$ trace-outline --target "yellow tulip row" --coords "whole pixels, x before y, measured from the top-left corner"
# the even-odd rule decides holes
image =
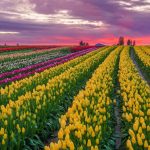
[[[29,91],[31,91],[36,87],[34,86],[45,84],[48,80],[53,78],[53,77],[58,75],[62,73],[66,70],[70,68],[71,67],[73,67],[90,57],[98,53],[103,50],[107,49],[107,47],[105,48],[99,49],[95,51],[89,53],[89,54],[82,56],[81,56],[63,64],[46,70],[40,73],[36,73],[35,75],[28,77],[25,78],[18,81],[13,82],[9,85],[4,88],[1,87],[0,90],[0,105],[7,105],[9,101],[10,100],[14,101],[18,99],[18,97],[24,94]],[[111,50],[114,48],[112,47],[108,48]]]
[[[45,150],[57,150],[61,149],[65,150],[68,149],[72,150],[76,149],[81,150],[96,150],[100,149],[100,144],[106,134],[106,132],[112,131],[110,130],[109,129],[108,120],[110,119],[111,115],[110,111],[112,110],[112,100],[110,96],[111,91],[112,92],[114,84],[113,83],[114,79],[113,75],[115,71],[116,64],[118,63],[119,54],[122,48],[123,47],[118,47],[118,48],[114,50],[96,70],[93,74],[92,77],[86,84],[85,90],[81,90],[78,95],[74,98],[72,106],[70,107],[65,115],[62,115],[59,121],[60,123],[60,129],[58,132],[58,142],[56,143],[50,143],[50,146],[45,146]]]
[[[150,47],[146,46],[143,46],[141,47],[144,52],[148,55],[150,56]]]
[[[119,72],[119,80],[121,91],[121,95],[123,100],[123,104],[122,108],[123,110],[122,117],[125,124],[125,127],[129,135],[128,138],[126,145],[129,150],[146,150],[146,149],[150,150],[150,96],[150,89],[148,85],[140,76],[138,72],[129,55],[129,47],[126,47],[122,52],[120,57]],[[137,48],[136,47],[136,52],[140,52],[141,51]]]
[[[145,53],[144,50],[143,51],[141,47],[135,47],[134,49],[136,57],[136,59],[144,72],[147,74],[150,74],[150,56]],[[145,49],[144,47],[143,49]]]
[[[9,103],[5,106],[1,105],[0,118],[0,147],[3,149],[7,149],[10,145],[12,149],[21,149],[21,146],[24,142],[24,137],[30,137],[38,133],[38,131],[43,129],[50,116],[51,110],[57,106],[58,106],[65,102],[67,95],[72,95],[80,86],[84,80],[89,78],[91,74],[106,57],[112,50],[108,48],[102,51],[92,52],[96,55],[87,54],[91,56],[83,61],[82,62],[79,58],[75,60],[81,62],[73,67],[67,68],[69,69],[59,75],[52,78],[48,80],[48,82],[42,85],[38,85],[32,90],[34,91],[29,91],[19,97],[18,96],[18,100],[14,101],[9,100]],[[47,70],[40,76],[44,77],[47,72],[52,73]],[[111,78],[106,76],[105,78],[111,82]],[[104,83],[102,87],[107,87]],[[107,98],[108,103],[111,101]],[[103,107],[102,111],[105,112],[105,110]],[[108,88],[105,92],[107,93]],[[62,65],[65,66],[66,64]]]

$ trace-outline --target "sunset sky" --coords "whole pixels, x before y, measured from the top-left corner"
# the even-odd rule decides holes
[[[117,43],[119,36],[123,36],[127,38],[131,38],[137,42],[137,44],[150,44],[150,0],[0,0],[0,44],[14,44],[18,43],[23,44],[77,44],[81,39],[92,44],[96,43],[113,44]]]

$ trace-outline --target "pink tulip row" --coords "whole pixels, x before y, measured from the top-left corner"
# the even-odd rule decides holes
[[[88,48],[90,49],[83,50],[79,52],[68,54],[68,55],[57,58],[44,62],[32,65],[22,68],[7,72],[0,74],[0,78],[3,80],[0,80],[0,84],[7,84],[8,82],[12,82],[26,77],[30,75],[32,75],[36,73],[36,72],[40,72],[44,71],[44,70],[66,62],[75,58],[83,55],[92,51],[96,49],[97,48]]]

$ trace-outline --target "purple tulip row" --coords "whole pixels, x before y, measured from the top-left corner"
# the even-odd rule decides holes
[[[75,58],[81,56],[90,52],[96,49],[97,48],[90,48],[79,52],[68,54],[68,55],[57,58],[44,62],[32,65],[22,68],[0,74],[0,77],[1,79],[4,78],[3,80],[0,80],[0,84],[7,84],[8,82],[12,82],[26,77],[30,75],[37,73],[35,72],[40,72],[44,71],[44,70],[55,66],[66,62]]]

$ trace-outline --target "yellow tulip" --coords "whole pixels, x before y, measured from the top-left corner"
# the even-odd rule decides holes
[[[58,137],[59,139],[63,139],[64,133],[63,134],[63,129],[61,128],[58,133]]]
[[[45,145],[44,150],[50,150],[50,147],[46,146]]]
[[[145,136],[142,132],[141,137],[142,140],[145,139]]]
[[[88,138],[87,147],[91,147],[91,140],[89,139]]]
[[[92,135],[90,135],[94,138],[95,137],[95,133],[96,132],[92,131]]]
[[[128,148],[132,147],[132,144],[130,140],[128,138],[126,145]]]
[[[141,124],[144,123],[144,118],[142,117],[140,117],[140,122]]]
[[[5,127],[6,126],[8,125],[8,121],[6,119],[4,122]]]
[[[99,150],[98,146],[96,144],[95,149],[95,150]]]
[[[66,149],[66,142],[64,140],[62,143],[62,149]]]
[[[146,129],[146,124],[144,123],[146,122],[142,123],[142,128],[145,129]]]
[[[142,140],[140,136],[137,136],[137,141],[139,146],[142,146],[143,144]]]
[[[142,134],[142,127],[139,127],[138,133],[141,134]]]
[[[150,116],[150,109],[147,110],[147,115]]]
[[[97,137],[96,142],[96,144],[99,144],[99,139]]]
[[[132,137],[131,140],[134,145],[136,142],[136,141],[135,137]]]
[[[136,121],[133,125],[134,132],[135,131],[137,131],[139,126],[139,125]]]
[[[8,139],[7,138],[7,134],[5,132],[4,136],[4,140]]]
[[[4,127],[3,129],[2,127],[0,131],[0,136],[3,135],[4,135],[5,131]]]
[[[55,144],[54,143],[50,143],[50,150],[55,150]]]
[[[4,144],[6,143],[4,139],[2,141],[2,145],[6,145]]]
[[[73,142],[70,142],[70,147],[69,145],[70,149],[70,150],[74,150],[75,149],[74,144]]]
[[[96,114],[93,119],[94,123],[95,122],[97,121]]]
[[[129,129],[129,134],[133,137],[135,137],[135,135],[133,131],[134,130]]]
[[[99,130],[98,124],[97,126],[96,124],[95,131],[96,132],[100,131]]]
[[[147,148],[148,146],[148,141],[146,139],[144,142],[144,148]]]
[[[66,125],[66,122],[63,118],[60,123],[61,124],[61,128],[63,128],[64,129]]]

